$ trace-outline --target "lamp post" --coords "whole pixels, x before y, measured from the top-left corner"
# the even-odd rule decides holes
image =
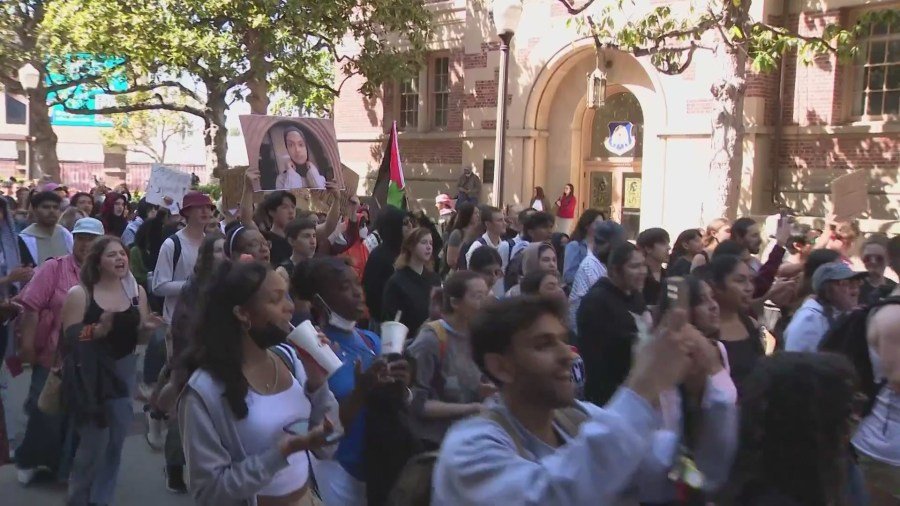
[[[598,55],[598,64],[594,71],[588,74],[587,79],[587,107],[591,109],[598,109],[605,104],[607,84],[607,79],[606,64]]]
[[[492,191],[496,208],[502,208],[503,204],[504,171],[507,106],[507,96],[509,57],[509,46],[522,15],[522,0],[494,0],[492,7],[492,16],[496,30],[501,42],[500,49],[501,58],[499,70],[495,150],[495,167]]]
[[[26,99],[26,121],[25,125],[26,131],[26,148],[25,155],[26,177],[29,181],[33,178],[32,161],[31,109],[31,92],[39,87],[40,73],[31,63],[28,63],[18,70],[18,79],[24,91]]]

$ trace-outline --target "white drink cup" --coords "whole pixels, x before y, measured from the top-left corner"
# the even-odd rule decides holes
[[[317,331],[310,321],[307,320],[293,329],[291,333],[287,336],[287,340],[299,349],[304,351],[310,355],[316,363],[326,370],[329,376],[335,373],[339,368],[343,366],[343,362],[337,356],[330,346],[321,342]]]
[[[404,344],[409,331],[408,327],[401,323],[396,321],[388,321],[381,324],[381,351],[382,355],[395,354],[402,354],[404,348]]]

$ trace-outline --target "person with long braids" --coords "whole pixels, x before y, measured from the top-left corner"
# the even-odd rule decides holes
[[[74,418],[79,441],[69,479],[67,505],[111,504],[116,486],[124,442],[133,418],[131,395],[136,377],[136,346],[165,323],[161,317],[150,312],[145,291],[138,284],[130,272],[127,253],[124,245],[118,237],[105,236],[95,240],[81,268],[80,283],[68,291],[62,310],[62,325],[68,349],[63,355],[72,355],[74,348],[79,347],[78,366],[79,384],[65,387],[66,392],[76,389],[88,389],[87,396],[97,396],[97,409],[92,412],[85,403],[68,403],[70,416]],[[82,349],[89,346],[104,361],[108,362],[112,371],[111,385],[107,386],[98,373],[97,385],[81,384],[90,377]],[[63,382],[76,379],[66,373]]]
[[[411,432],[404,429],[402,414],[411,400],[409,365],[403,358],[388,360],[382,358],[381,341],[376,333],[358,328],[356,323],[366,315],[363,291],[357,275],[346,259],[334,257],[318,257],[297,266],[292,276],[291,287],[296,296],[312,304],[312,319],[332,342],[339,346],[338,358],[345,364],[328,379],[331,390],[340,403],[341,421],[346,430],[338,448],[335,461],[321,461],[316,471],[323,500],[328,505],[352,506],[382,503],[372,499],[374,495],[385,497],[386,491],[411,454],[419,449],[410,445],[418,444]]]
[[[316,504],[311,487],[309,450],[322,458],[328,457],[325,439],[337,422],[337,405],[326,381],[327,375],[316,363],[284,344],[292,308],[287,298],[287,283],[266,264],[255,261],[222,262],[204,292],[191,346],[186,352],[185,363],[193,372],[178,404],[178,418],[187,465],[190,492],[197,504],[205,506],[311,506]],[[308,420],[309,432],[298,435],[287,433],[283,428],[299,420]]]

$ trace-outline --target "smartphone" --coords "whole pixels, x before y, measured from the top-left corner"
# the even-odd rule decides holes
[[[308,433],[309,429],[309,421],[307,418],[303,418],[294,421],[283,427],[283,431],[289,434],[294,435],[304,435]]]
[[[674,277],[666,278],[666,283],[668,303],[668,308],[681,308],[686,310],[690,308],[690,289],[686,281],[683,277],[679,277]]]

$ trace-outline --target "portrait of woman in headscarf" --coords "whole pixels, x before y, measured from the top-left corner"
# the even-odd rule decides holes
[[[309,150],[306,138],[302,131],[297,126],[287,126],[284,130],[284,141],[287,152],[279,164],[279,172],[275,181],[275,189],[279,190],[284,189],[309,188],[314,189],[325,189],[326,179],[309,157]]]

